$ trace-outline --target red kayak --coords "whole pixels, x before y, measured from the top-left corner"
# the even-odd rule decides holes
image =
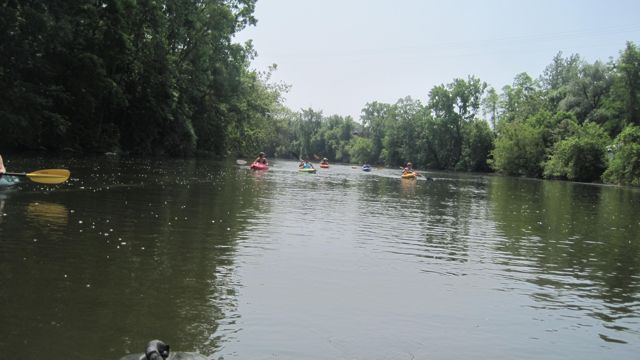
[[[256,170],[268,170],[269,168],[269,166],[265,164],[256,162],[255,162],[250,165],[250,167],[251,169]]]
[[[323,168],[329,168],[329,164],[327,163],[320,163],[320,167]]]

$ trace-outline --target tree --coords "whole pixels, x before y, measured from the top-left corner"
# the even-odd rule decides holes
[[[488,123],[484,120],[473,120],[464,124],[464,132],[462,148],[462,155],[461,159],[456,166],[456,170],[471,171],[480,171],[485,172],[491,170],[487,161],[490,153],[493,148],[493,133],[490,128]]]
[[[629,125],[617,136],[612,145],[608,148],[608,152],[612,155],[609,166],[602,176],[605,182],[623,185],[627,185],[640,186],[640,126]]]
[[[564,59],[560,51],[553,59],[551,64],[546,67],[539,81],[540,81],[542,88],[545,92],[545,96],[550,111],[557,111],[561,101],[566,98],[570,82],[578,76],[579,71],[582,61],[579,55],[574,54]]]
[[[373,144],[371,140],[363,137],[356,136],[350,141],[347,149],[350,155],[350,161],[361,164],[367,162],[372,162],[371,158],[373,149]]]
[[[522,175],[532,177],[539,177],[542,173],[542,163],[545,157],[545,150],[542,133],[544,129],[535,127],[525,122],[514,122],[512,123],[506,123],[501,126],[495,142],[495,147],[491,154],[492,158],[490,165],[497,171],[512,175]]]
[[[503,88],[500,103],[500,107],[502,111],[501,121],[511,122],[516,121],[521,121],[540,111],[545,110],[549,107],[544,102],[544,94],[540,87],[539,82],[534,80],[526,73],[519,73],[514,79],[513,85],[508,85]]]
[[[189,1],[166,0],[156,1],[131,1],[127,0],[59,2],[37,0],[26,2],[10,1],[0,7],[0,52],[0,90],[7,95],[0,100],[0,127],[5,145],[18,148],[67,149],[94,152],[120,150],[142,154],[161,153],[188,155],[196,151],[224,154],[244,148],[236,145],[248,129],[259,124],[253,118],[266,118],[279,101],[272,91],[264,91],[260,79],[248,69],[250,57],[254,54],[250,44],[233,44],[233,34],[254,23],[255,0]]]
[[[577,74],[566,83],[565,95],[559,104],[558,109],[562,111],[574,112],[580,124],[587,120],[592,120],[600,122],[596,111],[602,106],[602,102],[609,93],[613,80],[612,71],[610,67],[597,60],[594,64],[582,64],[579,69]]]
[[[492,129],[495,129],[498,118],[499,113],[498,113],[500,97],[494,88],[490,87],[487,91],[486,95],[482,101],[483,112],[485,116],[489,114],[489,118],[490,124]]]
[[[377,102],[373,102],[371,103],[367,103],[361,112],[361,121],[363,125],[363,135],[371,139],[372,145],[372,153],[371,155],[373,159],[380,159],[383,148],[383,141],[385,132],[387,127],[390,122],[389,116],[391,109],[391,105]]]
[[[488,85],[475,77],[469,76],[467,80],[455,79],[451,84],[436,86],[430,91],[428,107],[434,120],[427,122],[427,141],[429,148],[430,162],[439,168],[448,169],[456,168],[462,156],[464,137],[464,124],[475,119],[480,111],[484,92]]]
[[[575,135],[560,141],[555,144],[550,158],[544,165],[544,176],[548,178],[563,178],[576,181],[594,181],[599,180],[606,167],[605,149],[609,141],[607,134],[601,127],[594,123],[585,123],[580,127]]]
[[[626,110],[626,118],[627,124],[633,124],[640,125],[640,92],[637,90],[640,89],[640,50],[633,42],[627,42],[625,50],[622,52],[618,62],[618,72],[620,75],[620,79],[626,91],[624,93],[624,102]]]
[[[389,118],[388,124],[385,129],[385,135],[383,141],[384,149],[381,156],[387,164],[399,165],[414,159],[421,150],[417,141],[421,134],[423,125],[422,116],[424,107],[419,100],[412,99],[411,97],[406,97],[397,101],[390,109],[388,114]]]

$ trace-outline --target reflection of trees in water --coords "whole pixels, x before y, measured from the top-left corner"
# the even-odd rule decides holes
[[[416,251],[417,247],[412,247],[412,255],[431,259],[430,261],[444,261],[467,262],[469,257],[469,240],[482,235],[477,232],[479,228],[472,223],[486,218],[486,184],[484,180],[461,177],[454,177],[435,181],[428,181],[382,178],[362,183],[362,194],[382,203],[378,210],[381,214],[381,224],[387,226],[396,225],[398,243],[404,242],[403,231],[419,231],[420,252]],[[362,212],[371,213],[377,211],[371,202],[362,202]]]
[[[605,300],[612,304],[626,304],[633,303],[638,304],[638,296],[640,292],[640,282],[638,278],[640,271],[640,215],[640,193],[627,189],[607,188],[600,192],[598,217],[595,221],[597,228],[601,230],[600,237],[603,241],[600,245],[600,250],[604,257],[601,261],[595,264],[598,270],[599,281],[606,285],[602,295]],[[628,310],[617,307],[623,314]]]
[[[423,198],[423,226],[425,230],[425,242],[437,258],[449,261],[467,262],[469,254],[468,236],[470,232],[471,208],[469,193],[461,190],[461,185],[457,180],[451,180],[428,183],[429,187],[428,191]]]
[[[495,221],[504,238],[497,245],[498,250],[516,256],[502,258],[501,264],[511,267],[518,266],[531,267],[529,281],[543,288],[556,290],[555,296],[535,296],[536,300],[548,302],[548,306],[585,310],[595,317],[608,323],[629,316],[637,316],[637,307],[639,288],[638,276],[640,272],[640,226],[637,215],[640,211],[640,197],[638,192],[617,188],[562,182],[495,177],[491,183],[490,197]],[[604,301],[605,305],[594,309],[585,309],[579,298]],[[568,288],[579,294],[577,299],[559,295]]]
[[[255,185],[254,179],[225,166],[186,165],[174,170],[175,162],[166,172],[176,171],[175,181],[164,176],[161,182],[142,186],[108,188],[97,183],[94,190],[76,190],[53,192],[48,199],[69,209],[68,223],[55,232],[49,232],[59,217],[45,207],[27,206],[25,212],[29,225],[15,223],[5,229],[17,235],[11,255],[4,254],[1,279],[3,307],[0,314],[11,331],[0,348],[24,358],[35,358],[42,348],[25,345],[21,339],[29,339],[30,343],[45,344],[51,353],[64,358],[71,350],[79,358],[93,358],[97,348],[104,355],[115,358],[129,352],[139,352],[147,341],[153,338],[163,338],[178,350],[213,353],[219,345],[220,337],[214,337],[222,319],[233,319],[237,306],[237,284],[234,278],[234,254],[238,234],[245,225],[238,218],[242,212],[259,212],[252,190]]]
[[[58,227],[65,227],[68,222],[68,210],[64,205],[55,203],[45,202],[32,202],[27,205],[26,213],[29,220],[35,222],[40,222],[43,226]]]

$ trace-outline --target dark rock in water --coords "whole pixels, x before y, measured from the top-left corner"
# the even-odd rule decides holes
[[[208,358],[201,354],[193,352],[171,352],[167,360],[208,360]],[[119,359],[121,360],[146,360],[145,354],[141,353],[136,354],[129,354]]]
[[[119,359],[122,360],[208,360],[206,357],[198,353],[188,352],[174,352],[170,351],[170,346],[163,341],[155,339],[147,343],[144,354],[131,354]]]
[[[170,353],[170,346],[162,341],[156,339],[149,342],[146,347],[145,351],[145,355],[147,360],[163,360],[168,358]]]

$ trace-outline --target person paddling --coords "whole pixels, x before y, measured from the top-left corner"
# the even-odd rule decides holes
[[[266,165],[268,165],[268,161],[267,160],[264,152],[260,152],[258,157],[254,162],[254,163],[258,163]]]
[[[304,169],[314,169],[313,165],[308,161],[310,160],[305,159],[302,167]]]
[[[413,171],[412,164],[411,162],[407,162],[404,168],[402,173],[403,175],[408,173],[412,173]]]

